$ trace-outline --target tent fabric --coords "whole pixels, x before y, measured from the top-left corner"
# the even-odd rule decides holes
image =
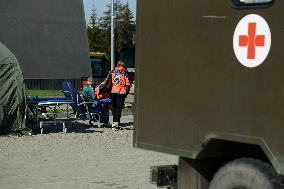
[[[19,64],[16,58],[12,52],[4,45],[0,41],[0,102],[0,134],[3,134],[13,132],[20,132],[26,129],[25,120],[26,107],[25,88],[23,75]]]

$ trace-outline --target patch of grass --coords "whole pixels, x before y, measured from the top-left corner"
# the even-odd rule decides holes
[[[34,96],[47,97],[51,97],[64,96],[62,92],[59,90],[45,90],[34,89],[30,90],[27,90],[27,96]]]

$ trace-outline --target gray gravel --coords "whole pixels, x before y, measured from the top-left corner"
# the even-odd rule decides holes
[[[133,133],[133,116],[123,116],[122,121],[127,129],[120,131],[115,131],[105,128],[90,128],[86,122],[82,122],[77,125],[68,125],[68,133],[64,134],[61,127],[52,125],[44,128],[44,135],[39,134],[31,136],[18,137],[14,136],[8,137],[0,137],[0,189],[79,189],[83,188],[106,189],[152,189],[158,188],[149,183],[150,169],[151,165],[176,164],[178,157],[139,149],[132,147]]]

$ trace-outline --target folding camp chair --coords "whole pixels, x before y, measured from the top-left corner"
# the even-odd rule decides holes
[[[62,82],[62,87],[64,95],[67,99],[72,99],[74,103],[70,105],[74,111],[76,120],[84,120],[89,119],[89,123],[92,127],[92,121],[98,122],[97,123],[98,127],[100,127],[101,119],[102,117],[105,121],[105,113],[102,112],[102,103],[100,100],[92,102],[85,102],[78,92],[73,86],[70,82]]]

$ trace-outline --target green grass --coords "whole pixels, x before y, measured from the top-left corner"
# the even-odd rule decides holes
[[[48,97],[52,97],[63,96],[63,93],[61,91],[57,90],[44,90],[35,89],[31,90],[28,90],[27,92],[27,96],[33,96]]]
[[[27,90],[27,96],[33,96],[48,97],[55,97],[64,96],[64,94],[59,90],[43,90],[37,89],[33,89],[31,90]],[[82,93],[81,89],[80,91],[78,91],[81,95]]]

